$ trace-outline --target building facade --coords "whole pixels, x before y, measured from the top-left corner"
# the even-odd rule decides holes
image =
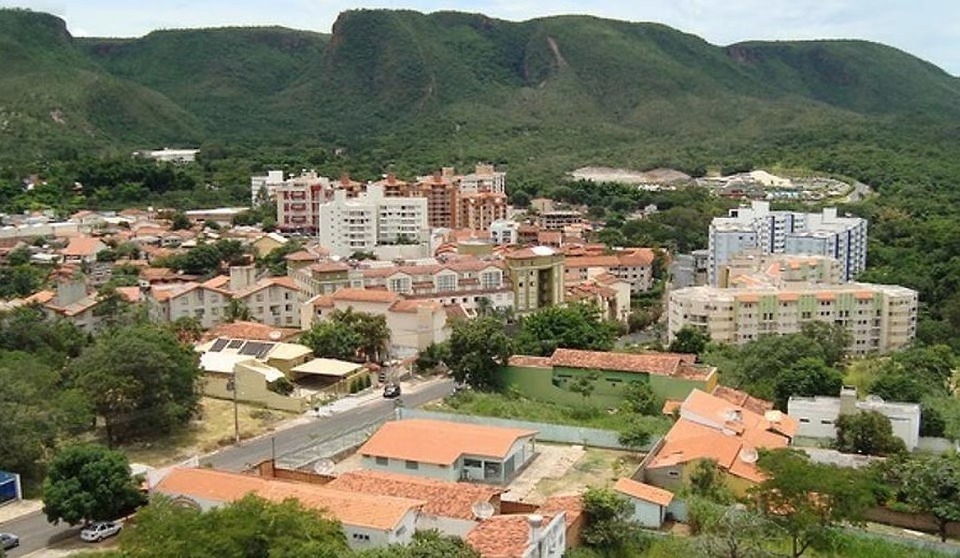
[[[717,286],[719,269],[736,255],[745,251],[758,251],[765,254],[812,254],[832,257],[840,262],[841,280],[848,281],[854,279],[866,266],[867,236],[867,220],[855,217],[838,217],[836,208],[825,208],[821,214],[770,210],[769,202],[755,200],[751,206],[731,210],[728,217],[714,218],[709,229],[708,284]]]
[[[347,190],[335,190],[333,200],[319,206],[319,240],[322,245],[338,256],[349,256],[356,252],[369,252],[382,245],[424,245],[429,242],[428,203],[426,199],[414,197],[386,197],[382,186],[370,185],[365,193],[349,200]]]
[[[514,297],[513,307],[517,313],[529,313],[548,306],[563,304],[565,299],[564,276],[564,256],[552,248],[541,246],[536,246],[506,254],[505,261],[512,282]]]
[[[842,325],[850,331],[852,340],[848,351],[852,354],[884,353],[904,348],[912,342],[916,334],[918,295],[916,291],[901,286],[858,283],[829,284],[794,283],[779,285],[761,285],[730,288],[694,287],[674,290],[669,294],[668,333],[671,342],[682,327],[693,327],[706,332],[715,343],[741,344],[757,339],[760,335],[798,333],[804,323],[816,321]]]

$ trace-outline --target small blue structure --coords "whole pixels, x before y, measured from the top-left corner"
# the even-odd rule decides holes
[[[20,475],[4,471],[0,471],[0,504],[8,502],[22,499],[22,492],[20,480]]]

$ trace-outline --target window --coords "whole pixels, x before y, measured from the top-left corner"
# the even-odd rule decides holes
[[[482,468],[482,461],[474,459],[465,458],[463,462],[464,467],[477,468]]]
[[[483,289],[493,289],[501,287],[501,274],[498,270],[494,272],[485,272],[481,274],[481,285]]]
[[[833,423],[834,422],[828,419],[821,419],[820,422],[821,425],[832,425]]]
[[[456,275],[452,274],[445,274],[436,276],[436,287],[438,291],[451,291],[456,289]]]
[[[678,478],[681,476],[680,475],[679,471],[671,470],[667,472],[667,476],[673,478]]]
[[[389,465],[389,458],[380,456],[377,456],[375,459],[376,464],[381,466],[385,466]]]
[[[406,460],[405,463],[405,469],[412,470],[418,470],[419,468],[419,463],[415,461]]]
[[[409,278],[405,277],[399,278],[393,278],[389,280],[389,290],[393,292],[405,293],[409,293],[411,290],[411,282]]]
[[[800,417],[799,422],[802,423],[806,424],[810,422],[810,419],[806,418],[801,418]]]
[[[358,533],[353,533],[351,537],[355,540],[362,541],[368,541],[370,540],[370,536],[366,534]]]

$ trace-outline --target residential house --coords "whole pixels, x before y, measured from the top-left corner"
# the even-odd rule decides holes
[[[631,313],[631,291],[630,284],[609,273],[604,273],[585,281],[566,284],[566,291],[565,302],[570,303],[584,302],[594,305],[599,309],[604,319],[626,323]]]
[[[603,273],[609,273],[629,283],[631,287],[631,292],[638,294],[648,291],[652,286],[653,281],[652,270],[654,254],[650,248],[628,248],[605,255],[581,256],[572,256],[568,252],[564,261],[565,281],[571,283],[585,281]]]
[[[561,511],[555,515],[525,514],[493,516],[481,522],[466,536],[466,543],[480,553],[482,558],[561,558],[567,550],[565,513]]]
[[[275,249],[279,248],[285,245],[289,242],[287,238],[277,233],[271,232],[261,236],[252,242],[250,244],[258,257],[263,257],[267,255]]]
[[[317,321],[327,319],[334,310],[344,311],[351,308],[355,311],[385,317],[387,326],[391,333],[389,344],[389,353],[398,357],[414,354],[425,349],[431,344],[440,343],[448,339],[450,334],[450,328],[447,322],[447,312],[442,304],[434,300],[409,299],[398,293],[380,290],[344,288],[331,295],[319,295],[305,302],[301,307],[301,327],[306,330]]]
[[[688,354],[660,353],[631,354],[565,349],[556,349],[551,357],[515,355],[498,372],[500,382],[516,390],[527,397],[543,401],[576,404],[583,403],[583,397],[568,388],[582,377],[595,377],[594,390],[590,397],[592,403],[607,407],[615,407],[621,402],[625,386],[632,382],[647,382],[655,394],[666,399],[681,400],[697,389],[711,390],[717,383],[716,368],[696,364],[696,355]]]
[[[679,417],[671,429],[645,457],[634,480],[676,492],[688,483],[693,468],[701,461],[707,459],[715,461],[723,475],[725,484],[738,496],[744,496],[750,487],[764,480],[763,474],[756,465],[759,449],[774,449],[787,447],[797,431],[797,421],[780,411],[770,411],[760,414],[695,388],[679,406]]]
[[[361,470],[341,474],[325,486],[333,489],[375,496],[397,497],[425,501],[416,522],[416,530],[435,529],[447,535],[464,537],[479,524],[483,517],[478,517],[477,512],[489,510],[491,514],[500,513],[500,496],[505,489],[484,484],[461,482],[448,482],[411,475],[376,471],[365,471]]]
[[[154,492],[166,495],[182,505],[207,510],[239,500],[250,493],[278,504],[290,498],[297,500],[306,508],[316,510],[339,522],[346,536],[347,543],[354,549],[376,548],[394,544],[406,544],[412,540],[418,514],[426,502],[422,500],[342,491],[315,484],[299,483],[199,468],[195,469],[175,468],[153,488]]]
[[[674,494],[669,491],[628,478],[619,478],[613,486],[613,490],[626,498],[631,505],[631,511],[629,518],[644,528],[659,529],[667,519],[685,520],[686,514],[683,506],[674,504],[675,500]]]
[[[109,247],[99,239],[94,237],[84,236],[76,236],[70,238],[66,247],[59,251],[65,264],[94,264],[97,259],[97,255]]]
[[[788,401],[787,413],[798,421],[797,435],[810,438],[829,439],[836,439],[836,423],[841,415],[850,415],[862,412],[875,411],[886,417],[890,422],[893,434],[903,441],[908,451],[913,451],[920,442],[921,405],[914,403],[887,402],[875,395],[869,395],[863,400],[858,400],[856,387],[842,387],[839,397],[819,396],[809,397],[791,396]]]
[[[232,266],[229,280],[224,277],[216,278],[219,288],[228,288],[232,299],[248,308],[253,319],[269,325],[291,327],[300,327],[300,309],[301,297],[298,285],[289,277],[271,277],[255,280],[255,268],[251,266]]]
[[[511,481],[535,455],[534,443],[535,431],[420,419],[410,419],[387,422],[359,449],[364,468],[369,470],[401,473],[448,481],[469,480],[501,485]]]

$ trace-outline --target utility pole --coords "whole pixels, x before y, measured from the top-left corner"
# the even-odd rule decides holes
[[[240,443],[240,434],[238,412],[238,406],[237,383],[236,372],[234,372],[234,377],[227,382],[227,389],[232,391],[234,417],[235,437],[235,443],[239,445]]]

